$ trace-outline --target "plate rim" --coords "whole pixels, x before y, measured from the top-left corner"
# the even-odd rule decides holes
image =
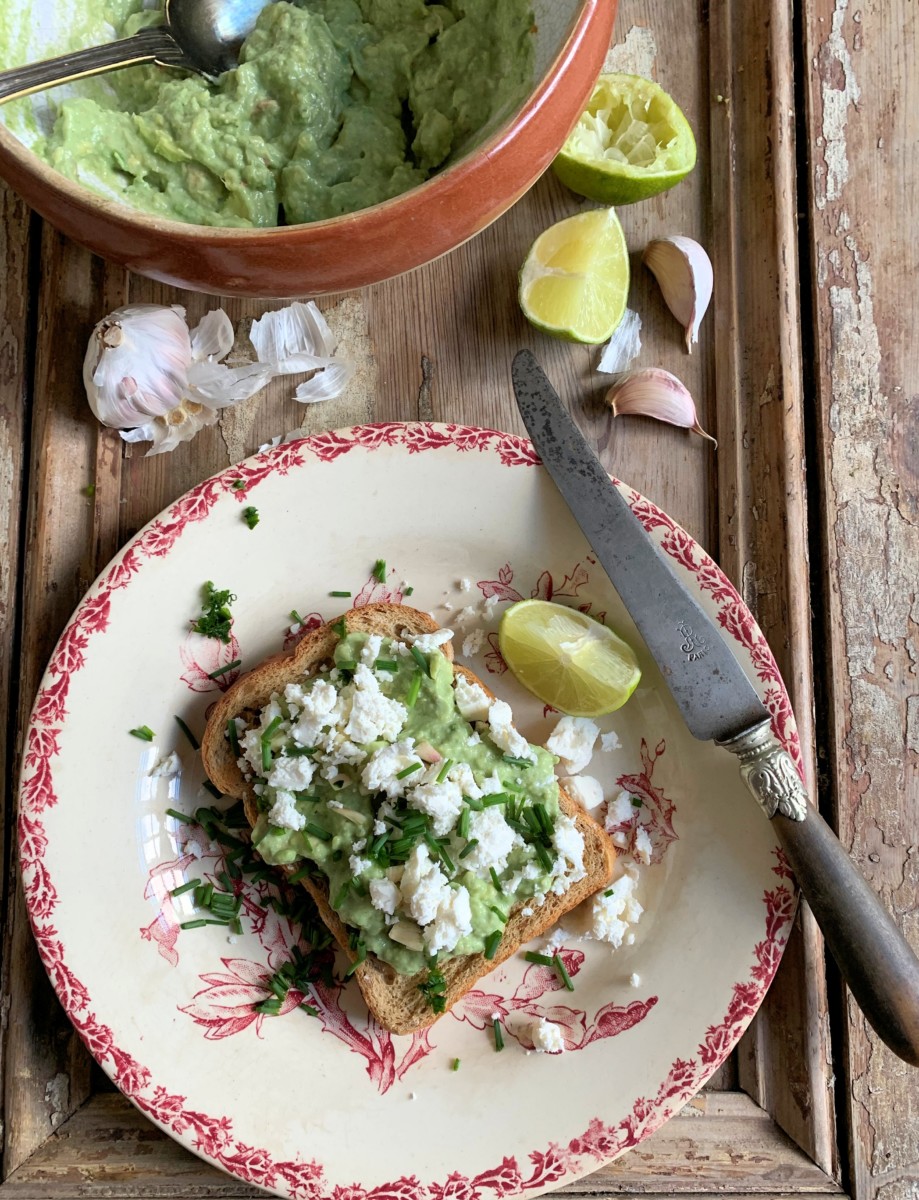
[[[524,1178],[516,1158],[505,1157],[499,1165],[468,1180],[454,1171],[444,1181],[424,1182],[410,1176],[368,1190],[359,1181],[349,1186],[323,1184],[323,1164],[312,1161],[276,1162],[268,1152],[233,1141],[232,1117],[189,1112],[175,1103],[186,1098],[143,1094],[152,1085],[149,1071],[115,1044],[111,1030],[96,1019],[88,991],[67,966],[64,947],[48,923],[58,899],[42,862],[44,840],[41,813],[56,803],[51,762],[57,752],[55,721],[65,719],[68,678],[84,664],[83,652],[94,634],[106,630],[109,595],[127,586],[146,558],[163,557],[171,550],[187,524],[204,520],[218,500],[230,493],[242,503],[249,491],[271,475],[286,475],[314,460],[327,463],[352,450],[402,446],[411,454],[446,448],[492,453],[506,466],[542,466],[531,441],[519,435],[457,423],[410,421],[361,424],[286,441],[224,469],[190,489],[151,520],[122,547],[90,585],[68,621],[45,668],[24,736],[18,795],[17,838],[26,908],[42,962],[65,1012],[95,1060],[140,1111],[192,1153],[244,1181],[293,1198],[353,1200],[366,1196],[379,1200],[469,1200],[487,1190],[497,1197],[536,1195],[576,1179],[634,1147],[676,1114],[729,1055],[756,1013],[781,961],[797,902],[797,890],[786,858],[777,844],[773,849],[778,886],[764,894],[766,937],[755,946],[751,978],[734,983],[729,1007],[720,1022],[709,1027],[693,1058],[675,1061],[654,1096],[638,1096],[630,1113],[616,1125],[605,1125],[598,1116],[564,1147],[552,1142],[527,1154],[533,1170]],[[768,678],[772,686],[766,699],[775,732],[803,777],[803,762],[790,700],[765,637],[734,586],[700,544],[649,499],[611,476],[648,532],[661,530],[660,547],[694,576],[699,592],[710,592],[725,632],[751,654],[761,682]],[[245,490],[232,487],[239,478],[247,480]]]

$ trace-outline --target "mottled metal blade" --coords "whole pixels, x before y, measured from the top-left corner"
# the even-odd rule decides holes
[[[692,734],[700,740],[727,739],[760,722],[769,715],[719,630],[682,583],[610,479],[555,392],[532,353],[522,350],[514,359],[512,377],[519,410],[538,453],[639,630]]]

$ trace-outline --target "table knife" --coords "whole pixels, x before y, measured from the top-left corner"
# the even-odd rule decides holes
[[[919,1066],[919,959],[809,798],[796,768],[774,735],[767,710],[717,627],[685,586],[610,479],[529,350],[519,352],[513,361],[512,378],[519,411],[542,461],[631,616],[693,736],[716,744],[739,759],[739,774],[773,825],[803,894],[811,908],[850,991],[873,1028],[894,1053],[912,1065]]]

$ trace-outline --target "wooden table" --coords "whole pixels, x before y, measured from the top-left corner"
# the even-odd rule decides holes
[[[185,303],[193,320],[217,302],[126,275],[64,240],[0,190],[0,414],[0,689],[8,704],[10,739],[3,748],[6,875],[3,971],[3,1189],[15,1196],[240,1196],[251,1191],[199,1162],[149,1126],[102,1078],[63,1017],[36,957],[13,864],[15,789],[21,734],[44,664],[74,604],[115,550],[149,518],[199,480],[292,428],[314,431],[373,419],[438,419],[520,430],[507,379],[512,352],[530,345],[544,362],[607,466],[663,506],[715,553],[750,605],[773,646],[795,704],[810,778],[844,842],[915,942],[919,942],[917,587],[919,556],[919,416],[915,402],[916,231],[919,206],[915,69],[908,52],[919,36],[919,11],[911,0],[850,6],[846,0],[748,1],[622,0],[611,66],[651,74],[680,100],[699,136],[700,165],[679,189],[621,213],[635,261],[632,303],[644,319],[642,364],[671,368],[693,389],[719,450],[685,433],[638,420],[611,422],[593,351],[545,340],[522,321],[515,300],[516,271],[535,233],[583,205],[546,177],[504,218],[467,247],[412,275],[361,293],[325,298],[321,306],[359,370],[344,398],[302,409],[279,383],[173,454],[149,459],[94,423],[82,393],[80,361],[94,321],[127,300]],[[642,1146],[571,1190],[580,1193],[780,1195],[807,1191],[901,1200],[919,1195],[919,1075],[886,1052],[848,1001],[807,911],[801,911],[777,981],[738,1051],[683,1114]],[[709,247],[715,266],[715,300],[692,359],[637,256],[650,236],[692,233]],[[225,301],[245,351],[245,326],[266,304]]]

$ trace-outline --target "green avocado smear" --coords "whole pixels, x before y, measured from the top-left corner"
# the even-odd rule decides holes
[[[510,708],[455,674],[433,635],[423,636],[412,644],[355,631],[340,638],[332,663],[277,693],[251,723],[231,722],[227,735],[238,744],[240,768],[254,782],[260,811],[252,842],[269,865],[292,865],[327,881],[331,905],[349,929],[358,958],[372,952],[402,974],[414,974],[440,960],[481,952],[493,958],[510,914],[517,906],[538,905],[548,893],[561,894],[583,875],[583,838],[572,819],[560,812],[553,754],[528,744],[510,724]]]
[[[195,224],[230,227],[260,227],[310,222],[351,212],[396,196],[422,182],[453,156],[466,151],[482,131],[517,108],[531,87],[533,68],[533,19],[528,0],[296,0],[267,5],[241,51],[239,67],[224,74],[216,83],[151,67],[130,69],[110,76],[110,92],[94,85],[90,94],[61,102],[51,134],[35,143],[36,152],[67,177],[146,212]],[[117,23],[125,34],[161,20],[160,12],[125,12]]]

